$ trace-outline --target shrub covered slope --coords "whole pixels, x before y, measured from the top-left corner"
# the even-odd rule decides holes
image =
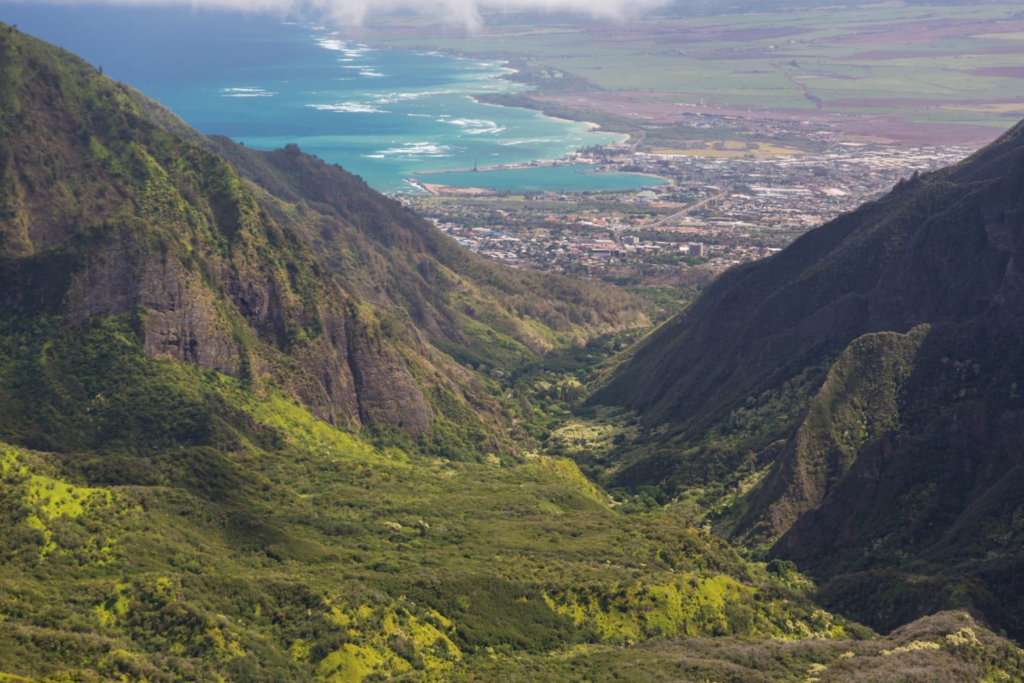
[[[12,314],[57,316],[71,326],[96,317],[137,313],[140,340],[149,356],[182,361],[253,382],[275,381],[332,424],[392,429],[412,438],[449,434],[457,451],[481,434],[498,441],[508,425],[486,389],[464,366],[508,372],[550,349],[647,323],[638,301],[614,289],[501,269],[450,242],[423,220],[341,170],[291,149],[273,154],[253,154],[224,140],[208,142],[139,94],[106,79],[79,59],[4,27],[2,36],[0,146],[0,301]],[[479,416],[462,421],[460,411]]]
[[[975,607],[1019,638],[1024,634],[1024,591],[1020,582],[1024,565],[1024,499],[1020,495],[1024,462],[1024,288],[1024,123],[959,165],[904,181],[886,196],[807,234],[777,256],[727,272],[689,309],[650,335],[591,399],[641,412],[644,432],[616,452],[605,475],[615,486],[656,486],[662,496],[698,500],[722,533],[797,562],[800,568],[831,581],[824,592],[826,604],[884,630],[940,609]]]
[[[342,171],[291,149],[264,155],[196,135],[163,109],[57,49],[0,25],[0,679],[83,681],[356,681],[389,678],[444,680],[488,662],[600,645],[619,646],[675,635],[843,636],[847,628],[779,579],[672,515],[626,517],[569,462],[530,454],[511,427],[522,409],[491,378],[493,370],[513,371],[549,351],[647,322],[636,301],[614,289],[496,268],[451,243],[425,222]]]
[[[806,597],[808,584],[785,563],[753,564],[678,513],[616,505],[569,461],[528,452],[552,422],[532,409],[530,394],[505,392],[490,370],[523,371],[546,351],[645,323],[633,299],[607,288],[495,268],[455,246],[413,215],[345,173],[291,149],[264,155],[196,135],[167,112],[61,51],[0,25],[0,681],[170,681],[577,680],[596,677],[651,680],[801,681],[859,671],[965,671],[997,681],[1020,675],[1020,651],[962,615],[878,642],[868,630],[821,610]],[[579,385],[567,380],[556,393],[576,391]]]

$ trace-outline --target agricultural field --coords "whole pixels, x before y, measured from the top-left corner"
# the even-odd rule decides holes
[[[702,142],[681,149],[661,147],[654,147],[651,151],[655,154],[673,156],[690,156],[712,158],[771,158],[797,155],[801,153],[799,149],[768,144],[730,140],[706,142]]]
[[[654,17],[623,23],[557,24],[554,19],[488,16],[479,32],[464,34],[420,19],[388,19],[365,28],[359,39],[376,44],[433,49],[509,60],[521,73],[516,77],[539,88],[530,96],[541,103],[633,121],[645,127],[676,123],[701,113],[781,122],[818,124],[856,135],[870,135],[916,144],[982,144],[1024,116],[1024,11],[1017,3],[987,3],[923,7],[889,3],[862,7],[837,7],[682,18]]]

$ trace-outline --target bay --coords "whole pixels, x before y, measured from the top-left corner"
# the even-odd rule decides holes
[[[228,136],[256,149],[272,149],[291,143],[363,177],[372,187],[385,192],[416,192],[405,180],[418,172],[522,164],[533,160],[556,159],[580,147],[622,140],[621,135],[589,130],[586,124],[556,120],[528,110],[487,105],[473,100],[473,95],[513,91],[522,87],[500,77],[507,72],[500,62],[458,59],[442,54],[369,48],[326,27],[286,21],[265,15],[159,8],[0,4],[0,19],[102,65],[106,73],[157,99],[202,133]],[[568,185],[580,190],[626,189],[658,183],[626,174],[573,174]],[[502,172],[488,182],[510,190],[534,190],[560,174],[541,167]],[[566,183],[549,189],[565,191]]]

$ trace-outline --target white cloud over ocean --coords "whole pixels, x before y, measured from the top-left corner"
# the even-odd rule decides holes
[[[488,11],[514,12],[521,11],[557,12],[562,11],[576,12],[606,19],[621,19],[663,4],[668,0],[19,0],[33,4],[147,6],[182,6],[198,9],[234,10],[331,21],[349,25],[359,25],[369,15],[396,12],[413,12],[444,15],[452,23],[475,29],[484,24],[482,14]]]

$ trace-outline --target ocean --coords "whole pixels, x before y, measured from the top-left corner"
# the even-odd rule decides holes
[[[270,16],[184,9],[0,4],[0,20],[80,55],[114,77],[158,100],[202,133],[225,135],[256,149],[272,149],[290,143],[359,175],[381,192],[418,192],[405,179],[423,171],[467,169],[558,158],[580,147],[617,141],[621,135],[588,130],[587,125],[544,117],[535,111],[487,105],[472,100],[473,95],[521,90],[521,86],[499,77],[508,72],[501,62],[460,59],[435,53],[371,48],[323,26],[291,22]],[[512,190],[536,190],[547,180],[561,180],[553,190],[628,189],[657,183],[656,179],[626,174],[583,174],[539,168],[500,173],[483,186]],[[426,176],[430,181],[464,185],[466,177]],[[472,180],[487,178],[491,173],[473,174]]]

